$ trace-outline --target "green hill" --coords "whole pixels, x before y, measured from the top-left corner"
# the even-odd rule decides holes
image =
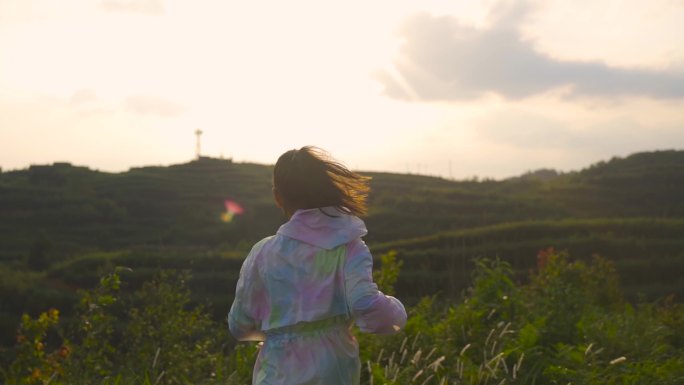
[[[117,250],[139,245],[171,246],[192,245],[233,248],[241,241],[251,241],[277,227],[280,217],[270,198],[270,167],[248,164],[233,164],[228,161],[204,159],[203,160],[175,166],[137,168],[121,174],[104,173],[65,164],[46,166],[33,166],[27,170],[0,174],[0,228],[3,247],[0,253],[0,259],[6,262],[16,261],[29,251],[37,238],[44,235],[51,241],[52,262],[64,259],[80,253],[101,250]],[[224,199],[232,199],[243,203],[247,208],[246,216],[231,224],[225,224],[219,221]]]
[[[272,202],[270,187],[271,166],[238,163],[215,159],[203,159],[198,161],[167,167],[144,167],[117,174],[105,173],[66,164],[39,166],[0,174],[0,262],[20,264],[40,238],[48,239],[51,251],[48,264],[86,252],[119,250],[134,246],[196,246],[225,249],[244,249],[260,238],[273,233],[284,219]],[[522,178],[500,181],[453,181],[427,176],[373,173],[370,216],[367,220],[370,233],[366,241],[373,243],[426,235],[452,229],[464,229],[500,223],[545,219],[631,217],[684,218],[684,150],[639,154],[594,165],[582,171],[561,175],[550,179]],[[231,223],[221,223],[220,216],[225,198],[239,201],[246,209],[246,214]]]
[[[115,266],[131,266],[131,284],[139,284],[161,268],[192,269],[192,285],[194,300],[211,303],[216,317],[222,316],[230,300],[241,258],[256,240],[275,232],[284,219],[271,200],[271,166],[204,158],[196,161],[165,167],[142,167],[119,173],[107,173],[62,163],[0,173],[0,329],[12,331],[21,312],[36,312],[55,305],[67,313],[77,288],[93,286],[101,273]],[[573,256],[588,258],[595,252],[616,261],[628,293],[656,297],[673,293],[684,294],[684,246],[684,151],[660,151],[633,155],[595,164],[583,170],[564,174],[545,169],[502,181],[486,180],[453,181],[429,176],[383,173],[366,173],[373,177],[367,241],[376,254],[395,248],[406,264],[398,285],[399,294],[412,297],[439,292],[455,297],[469,280],[471,258],[479,256],[499,257],[511,261],[520,272],[535,266],[537,251],[549,246],[570,250]],[[245,214],[226,224],[219,219],[226,198],[244,205]]]
[[[438,292],[452,298],[457,298],[469,283],[473,258],[501,258],[509,262],[517,271],[520,277],[526,276],[528,271],[538,267],[540,254],[551,247],[585,259],[598,255],[614,261],[625,288],[627,296],[634,299],[641,294],[651,300],[663,295],[676,294],[679,299],[684,297],[684,218],[672,219],[637,218],[614,219],[575,219],[558,221],[533,221],[502,224],[470,229],[439,233],[429,236],[379,244],[372,247],[375,255],[395,249],[405,265],[398,283],[398,290],[416,298]]]

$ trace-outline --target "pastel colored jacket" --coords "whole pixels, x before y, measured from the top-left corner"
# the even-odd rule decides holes
[[[400,301],[379,291],[372,279],[372,255],[361,237],[367,234],[365,224],[358,217],[342,213],[331,207],[317,209],[298,210],[289,221],[280,227],[276,235],[266,238],[256,244],[243,263],[233,303],[228,316],[230,332],[240,341],[265,341],[260,351],[254,371],[253,384],[358,384],[360,369],[357,344],[349,330],[353,321],[364,333],[395,333],[405,326],[406,312]]]

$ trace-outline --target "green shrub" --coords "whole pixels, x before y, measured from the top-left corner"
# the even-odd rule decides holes
[[[589,263],[571,260],[566,253],[548,249],[540,252],[538,270],[532,274],[527,284],[514,283],[511,266],[500,260],[478,260],[471,285],[459,303],[442,303],[435,297],[423,299],[416,307],[409,309],[409,319],[404,333],[389,337],[358,335],[365,369],[362,374],[363,384],[569,384],[684,384],[684,355],[681,348],[684,311],[670,301],[662,305],[650,304],[629,305],[622,298],[613,264],[597,256]]]
[[[629,303],[623,300],[613,264],[597,256],[589,262],[572,260],[566,253],[548,249],[539,252],[537,269],[525,284],[515,282],[511,265],[500,260],[478,260],[469,288],[459,302],[447,302],[435,296],[423,298],[417,305],[407,309],[409,317],[405,330],[395,335],[381,336],[357,333],[363,367],[361,384],[590,384],[684,384],[684,307],[669,299],[656,303]],[[105,275],[95,289],[81,292],[76,324],[60,325],[58,311],[53,309],[33,319],[24,314],[18,333],[14,362],[1,372],[7,385],[29,384],[99,384],[112,385],[145,384],[249,384],[258,346],[252,343],[234,345],[227,335],[226,325],[214,323],[204,308],[189,306],[188,274],[163,272],[131,294],[119,289],[128,282],[117,274]],[[397,279],[401,264],[394,252],[381,257],[381,267],[374,275],[382,289],[390,294]]]

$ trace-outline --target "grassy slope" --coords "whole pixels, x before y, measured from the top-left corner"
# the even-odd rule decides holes
[[[124,173],[112,174],[66,165],[40,166],[0,174],[0,270],[3,307],[0,322],[3,329],[12,330],[14,316],[23,311],[36,312],[54,304],[65,310],[74,296],[74,288],[91,286],[102,271],[117,265],[133,267],[134,282],[141,282],[161,267],[193,269],[193,292],[197,300],[213,302],[216,315],[223,314],[233,288],[239,259],[255,240],[273,233],[283,220],[271,200],[270,166],[205,159],[175,166],[136,168]],[[684,292],[681,280],[684,232],[680,222],[684,216],[684,150],[638,154],[597,164],[581,171],[548,178],[535,178],[535,174],[504,181],[452,181],[426,176],[373,173],[368,242],[376,252],[397,248],[406,265],[399,283],[399,293],[417,295],[439,292],[457,295],[469,277],[469,258],[476,256],[501,256],[522,270],[533,266],[537,250],[550,246],[571,251],[575,257],[587,257],[595,252],[617,260],[628,292],[642,291],[652,296]],[[36,273],[27,269],[25,260],[40,238],[49,239],[45,271]],[[227,224],[219,221],[224,199],[234,199],[245,206],[247,214]]]
[[[53,262],[86,252],[126,249],[133,246],[192,246],[225,249],[246,248],[256,240],[273,233],[282,221],[282,217],[272,203],[270,188],[271,167],[252,164],[234,164],[228,161],[206,159],[168,167],[145,167],[118,174],[107,174],[79,167],[61,166],[34,166],[29,170],[0,173],[0,262],[19,263],[43,232],[53,245],[51,256]],[[424,176],[372,173],[371,216],[366,220],[370,231],[367,240],[370,244],[433,234],[440,231],[470,228],[509,222],[574,218],[654,217],[661,218],[684,218],[684,151],[640,154],[596,165],[577,173],[566,174],[549,180],[526,178],[501,181],[459,182]],[[234,199],[247,207],[246,215],[226,224],[219,221],[224,199]]]
[[[538,252],[549,247],[568,252],[576,258],[587,259],[596,254],[614,261],[629,297],[642,294],[651,299],[673,293],[684,299],[684,219],[625,218],[606,218],[602,219],[574,219],[558,221],[544,220],[510,223],[440,233],[429,236],[374,245],[373,251],[377,254],[392,250],[397,250],[405,266],[398,284],[398,290],[416,297],[438,292],[456,298],[469,282],[472,266],[471,262],[474,257],[501,258],[510,262],[522,278],[528,270],[536,267]]]

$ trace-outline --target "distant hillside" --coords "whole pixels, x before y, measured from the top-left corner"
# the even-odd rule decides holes
[[[275,232],[284,219],[271,200],[271,166],[205,159],[167,167],[141,167],[121,173],[106,173],[62,163],[0,173],[0,331],[0,344],[10,343],[21,312],[35,313],[57,305],[68,318],[78,288],[93,286],[101,275],[120,265],[133,268],[124,274],[130,285],[138,285],[162,269],[191,269],[194,300],[209,304],[217,319],[225,316],[242,258],[256,240]],[[502,181],[453,181],[427,176],[384,173],[367,173],[373,177],[367,241],[376,256],[394,248],[405,263],[398,284],[398,294],[410,302],[422,295],[437,293],[455,298],[468,283],[473,257],[498,257],[510,261],[520,273],[535,267],[537,251],[549,247],[569,251],[574,257],[586,259],[596,252],[615,261],[631,299],[639,293],[654,298],[674,293],[684,297],[684,151],[658,151],[600,162],[579,171],[561,174],[545,170]],[[226,198],[236,201],[245,207],[245,214],[226,224],[220,220]]]
[[[501,258],[507,261],[524,277],[529,270],[537,267],[539,252],[551,247],[557,250],[567,252],[576,259],[588,259],[595,255],[599,255],[614,262],[625,287],[627,296],[634,299],[640,294],[652,299],[675,293],[679,300],[684,299],[684,218],[670,219],[638,218],[614,218],[610,219],[577,219],[557,221],[531,221],[501,224],[470,229],[443,232],[428,236],[374,245],[372,251],[377,255],[395,249],[404,264],[397,289],[416,298],[438,292],[448,297],[457,298],[468,285],[473,267],[472,262],[474,258]]]
[[[572,218],[620,218],[633,217],[684,218],[684,151],[661,151],[633,155],[624,159],[615,158],[607,162],[601,162],[580,171],[559,175],[554,178],[522,178],[500,181],[471,181],[431,183],[427,178],[420,180],[412,176],[384,174],[376,174],[372,204],[373,210],[368,221],[371,233],[381,233],[377,238],[370,238],[372,242],[409,238],[451,229],[465,229],[502,223],[536,220],[556,220]]]
[[[65,164],[49,166],[33,166],[27,170],[0,173],[0,237],[4,246],[0,253],[1,260],[15,260],[27,254],[38,238],[44,236],[50,240],[53,258],[59,260],[81,253],[102,250],[117,250],[139,245],[169,246],[198,245],[196,246],[235,248],[241,241],[250,242],[262,235],[272,232],[281,222],[281,215],[272,203],[270,178],[271,170],[268,166],[249,164],[234,164],[229,161],[210,159],[167,167],[144,167],[117,174],[104,173]],[[220,216],[225,198],[237,201],[246,206],[246,214],[231,223],[221,223]]]
[[[117,250],[138,246],[219,248],[225,250],[246,249],[255,241],[274,232],[284,219],[271,199],[271,167],[257,164],[240,164],[218,159],[204,159],[184,164],[166,167],[144,167],[117,174],[104,173],[70,165],[34,166],[26,170],[0,173],[0,261],[20,263],[42,241],[49,250],[50,263],[86,252]],[[370,244],[433,234],[440,231],[463,229],[508,222],[576,218],[650,217],[663,218],[684,218],[684,151],[663,151],[636,155],[599,163],[584,170],[551,178],[525,178],[501,181],[452,181],[426,176],[379,173],[368,173],[373,177],[367,240]],[[246,214],[230,223],[220,222],[224,199],[234,199],[246,208]]]

